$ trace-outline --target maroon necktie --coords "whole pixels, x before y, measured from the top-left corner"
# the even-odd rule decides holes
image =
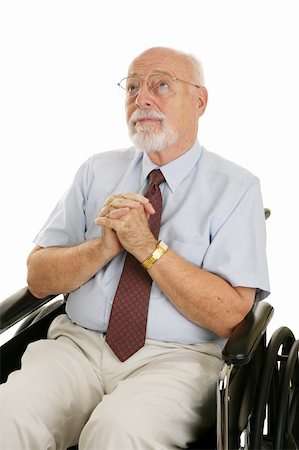
[[[106,336],[106,341],[121,361],[125,361],[137,351],[144,346],[145,340],[148,310],[148,306],[152,282],[151,278],[138,260],[132,254],[127,253],[123,269],[113,302],[111,313]],[[156,212],[149,219],[149,226],[154,236],[158,239],[161,218],[162,206],[162,198],[159,186],[165,180],[163,175],[159,169],[155,169],[149,175],[149,186],[145,195],[149,200],[153,206]]]

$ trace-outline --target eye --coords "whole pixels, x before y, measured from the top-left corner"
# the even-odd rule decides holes
[[[140,80],[136,79],[129,79],[128,81],[127,79],[126,91],[129,96],[134,96],[138,94],[140,88],[140,84],[141,84]]]
[[[151,77],[150,82],[150,89],[153,90],[154,94],[158,96],[166,96],[170,95],[171,91],[171,81],[172,83],[171,77],[166,74],[158,74],[160,75],[155,75]]]
[[[159,91],[159,93],[169,92],[169,83],[165,80],[163,79],[158,82],[157,83],[155,88]]]
[[[134,84],[129,84],[126,89],[128,94],[131,95],[136,95],[139,89],[138,85]]]

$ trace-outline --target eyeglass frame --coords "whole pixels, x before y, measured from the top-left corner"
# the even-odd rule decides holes
[[[150,92],[152,92],[152,88],[149,87],[146,78],[143,79],[141,84],[137,93],[133,95],[129,95],[125,87],[124,87],[120,84],[125,80],[129,79],[130,78],[134,78],[134,74],[129,76],[121,79],[117,84],[120,88],[126,91],[126,95],[131,98],[137,97],[140,93],[140,89],[144,81],[146,81],[147,87]],[[170,76],[172,81],[174,82],[176,81],[180,81],[186,84],[193,86],[197,88],[201,88],[203,86],[193,83],[189,82],[171,75],[170,73],[161,71],[162,72],[158,71],[153,73],[147,78],[149,78],[154,75],[157,75],[162,74]],[[137,75],[135,78],[139,78]]]

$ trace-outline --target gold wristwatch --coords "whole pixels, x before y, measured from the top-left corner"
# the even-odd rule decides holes
[[[156,248],[152,254],[144,261],[141,263],[144,268],[148,270],[149,269],[153,266],[153,264],[160,259],[162,255],[163,255],[167,252],[168,248],[168,247],[164,242],[160,240],[157,244]]]

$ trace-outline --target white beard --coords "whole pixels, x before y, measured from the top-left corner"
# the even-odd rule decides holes
[[[159,152],[174,144],[179,138],[177,131],[166,122],[166,118],[162,113],[152,110],[135,110],[129,121],[129,134],[131,139],[136,146],[148,153],[153,152]],[[161,129],[158,131],[154,131],[152,125],[148,124],[136,123],[141,119],[157,119],[161,121]]]

